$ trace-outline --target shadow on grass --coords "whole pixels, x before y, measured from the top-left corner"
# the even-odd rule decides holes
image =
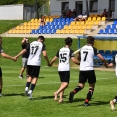
[[[37,100],[48,99],[54,99],[54,96],[39,96],[41,97],[33,98],[33,100]],[[66,98],[67,95],[64,95],[63,98]]]
[[[2,96],[16,96],[20,95],[21,96],[25,96],[25,94],[23,93],[18,93],[20,94],[14,93],[10,94],[5,94]]]

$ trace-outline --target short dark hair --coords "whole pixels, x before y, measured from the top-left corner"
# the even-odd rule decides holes
[[[71,37],[67,37],[65,40],[65,44],[68,45],[70,45],[72,42],[72,38]]]
[[[44,36],[38,36],[38,40],[39,39],[43,40],[44,43],[45,39]]]
[[[92,44],[94,41],[95,40],[94,37],[90,36],[87,37],[87,42],[88,44]]]

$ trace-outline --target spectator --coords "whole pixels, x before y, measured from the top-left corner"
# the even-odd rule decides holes
[[[86,21],[87,19],[87,15],[85,11],[82,18],[82,21]]]
[[[106,10],[105,8],[103,12],[100,16],[103,17],[108,17],[108,15]]]
[[[74,8],[72,12],[72,17],[76,17],[77,15],[76,14],[76,10]]]
[[[41,23],[40,21],[41,26],[44,26],[45,25],[44,16],[41,17]]]
[[[108,17],[109,21],[112,16],[112,10],[109,8],[107,12]]]
[[[78,15],[74,20],[75,21],[81,21],[83,16],[80,11]]]
[[[66,15],[66,10],[63,10],[62,13],[62,17],[64,18],[68,17]]]
[[[67,17],[70,18],[72,16],[72,12],[70,8],[67,14]]]

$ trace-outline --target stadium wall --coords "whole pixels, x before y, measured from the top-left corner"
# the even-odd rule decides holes
[[[83,6],[82,10],[84,14],[84,11],[86,11],[86,0],[50,0],[50,14],[53,15],[61,15],[62,9],[62,2],[69,2],[69,9],[71,9],[72,10],[76,8],[76,2],[81,1],[84,3],[82,4]],[[103,10],[106,9],[104,8],[109,9],[110,4],[109,1],[110,0],[98,0],[97,3],[98,1],[97,12],[88,12],[91,14],[99,14],[103,13]],[[115,7],[115,11],[112,13],[114,13],[113,16],[116,20],[117,18],[117,6],[116,8],[117,4],[117,0],[115,0],[115,5],[114,3]],[[90,0],[88,0],[88,4],[90,8]]]
[[[1,5],[0,8],[0,20],[30,20],[31,18],[35,18],[36,15],[34,5],[26,5],[22,4],[18,4],[16,5]]]

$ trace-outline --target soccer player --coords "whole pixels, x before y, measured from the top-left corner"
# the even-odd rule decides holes
[[[116,71],[115,69],[116,75],[117,77],[117,53],[113,58],[112,62],[109,64],[108,63],[108,67],[111,67],[116,65]],[[113,111],[117,110],[115,108],[115,104],[117,101],[117,95],[115,95],[114,99],[110,101],[111,110]]]
[[[4,53],[2,46],[2,37],[0,37],[0,53],[2,56],[2,57],[16,61],[17,59],[14,57],[7,55],[9,54]],[[2,78],[2,70],[0,66],[0,98],[2,95],[2,87],[3,83]]]
[[[26,77],[28,77],[28,73],[26,67],[27,67],[27,62],[29,54],[29,51],[26,51],[22,56],[22,69],[21,67],[19,78],[22,78],[20,79],[24,78],[23,75],[23,73],[25,70],[26,69]],[[21,42],[22,49],[25,49],[29,44],[28,38],[23,38],[23,40]]]
[[[73,98],[75,94],[83,89],[87,80],[88,80],[89,86],[89,90],[86,97],[84,104],[84,106],[88,106],[90,105],[89,102],[93,94],[95,86],[96,80],[95,72],[93,66],[93,59],[94,55],[97,55],[98,58],[103,61],[106,68],[107,66],[107,64],[105,60],[101,54],[99,53],[97,49],[93,47],[94,43],[94,39],[95,41],[94,37],[90,36],[88,36],[87,39],[87,45],[83,46],[80,50],[78,54],[78,60],[80,60],[80,68],[79,79],[79,83],[74,90],[70,92],[69,99],[70,104],[73,100]]]
[[[45,40],[43,36],[39,36],[37,40],[38,41],[32,41],[34,42],[30,43],[30,45],[21,51],[16,57],[17,58],[21,55],[25,53],[27,51],[29,51],[29,55],[27,65],[28,74],[29,76],[27,80],[25,91],[26,95],[29,95],[29,99],[32,99],[32,93],[35,87],[36,83],[37,82],[40,70],[41,62],[41,53],[43,53],[43,55],[47,62],[47,63],[49,67],[50,63],[48,59],[47,53],[46,52],[46,48],[44,44],[43,45],[44,40]],[[30,86],[30,91],[29,89]],[[30,85],[31,83],[31,87]]]
[[[58,51],[56,55],[52,60],[50,64],[52,65],[57,58],[59,58],[58,73],[60,77],[61,83],[60,87],[59,88],[55,93],[54,91],[54,100],[57,101],[57,97],[60,93],[60,98],[59,103],[63,102],[63,97],[64,91],[68,86],[70,78],[70,59],[75,63],[79,65],[79,62],[75,59],[74,55],[73,50],[70,49],[70,48],[72,44],[72,38],[68,37],[65,39],[65,45],[66,43],[65,47],[63,47]]]

